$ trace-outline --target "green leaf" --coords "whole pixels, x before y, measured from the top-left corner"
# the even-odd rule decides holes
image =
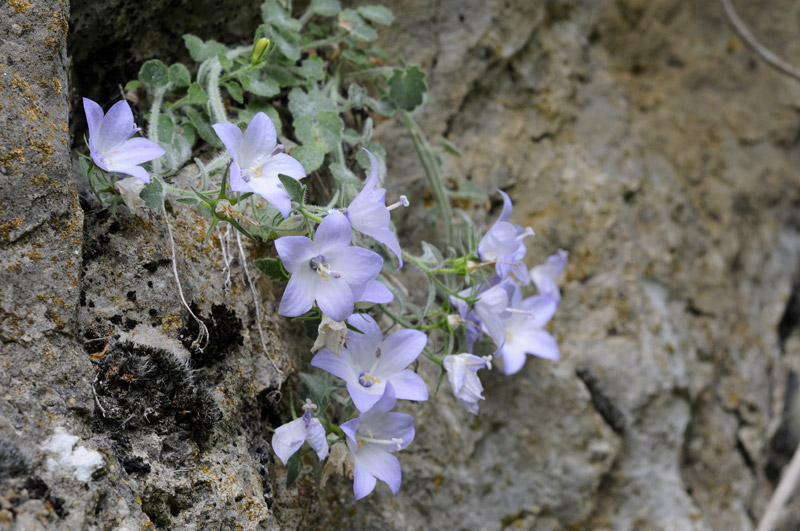
[[[325,63],[319,56],[312,56],[303,60],[300,67],[296,67],[294,70],[298,75],[304,78],[309,82],[320,81],[325,78]]]
[[[168,85],[170,81],[168,69],[162,62],[156,59],[145,62],[141,67],[138,78],[145,85],[151,88],[164,87]]]
[[[300,452],[297,452],[288,459],[287,466],[286,489],[291,488],[299,476],[302,469],[302,463],[301,459]]]
[[[438,138],[438,142],[441,144],[445,151],[449,153],[458,157],[462,157],[464,155],[459,148],[454,144],[445,138],[441,136]]]
[[[214,131],[204,114],[191,107],[185,107],[184,111],[189,118],[191,123],[202,139],[216,147],[221,148],[222,144],[219,138]]]
[[[368,96],[365,100],[366,105],[375,112],[383,116],[392,117],[397,112],[397,108],[394,102],[387,97],[384,97],[378,100]]]
[[[282,87],[296,87],[300,82],[288,68],[282,66],[272,65],[266,65],[261,69],[265,74],[268,79],[273,80]]]
[[[243,97],[242,87],[237,83],[232,81],[224,84],[224,85],[228,92],[231,96],[237,103],[242,104],[244,100]]]
[[[341,141],[342,133],[344,129],[344,123],[336,111],[322,111],[317,114],[316,120],[308,115],[300,117],[293,122],[296,136],[304,146],[316,146],[326,153],[331,151],[336,148]]]
[[[290,278],[288,274],[287,274],[280,258],[263,258],[254,260],[254,263],[257,269],[274,280],[286,280]]]
[[[336,0],[312,0],[308,10],[317,15],[329,17],[337,15],[341,10],[340,3]]]
[[[171,117],[166,114],[160,114],[158,121],[158,142],[161,146],[171,144],[175,129],[175,125]]]
[[[197,83],[192,83],[189,87],[188,94],[189,102],[193,104],[199,105],[203,105],[207,102],[208,98],[207,94],[201,86]]]
[[[300,24],[298,20],[292,18],[287,10],[276,0],[266,0],[261,6],[262,17],[264,22],[273,26],[284,32],[298,33],[300,29]]]
[[[189,52],[193,60],[199,63],[226,51],[225,45],[214,40],[205,41],[191,34],[186,34],[183,36],[185,45]]]
[[[170,66],[168,70],[169,80],[172,83],[177,87],[185,87],[190,85],[191,81],[191,76],[186,66],[180,63],[177,63]]]
[[[348,29],[351,37],[355,40],[365,42],[374,41],[377,37],[377,30],[372,26],[357,12],[351,9],[344,9],[339,15],[339,25]]]
[[[464,180],[460,180],[458,182],[459,190],[447,190],[447,195],[452,198],[472,200],[479,202],[483,202],[488,201],[488,197],[486,193],[471,182]]]
[[[354,108],[359,109],[363,106],[364,102],[364,98],[366,94],[366,89],[365,89],[356,83],[351,83],[348,87],[348,101]]]
[[[360,186],[361,182],[358,178],[345,164],[341,163],[334,163],[329,165],[329,168],[335,180],[342,182],[349,182]]]
[[[162,205],[163,192],[163,188],[159,180],[153,179],[150,183],[146,184],[139,195],[141,199],[143,199],[146,205],[153,210],[160,210]]]
[[[393,15],[391,11],[385,7],[378,5],[372,5],[370,6],[365,6],[359,7],[357,11],[363,18],[375,23],[387,26],[391,25],[393,21]]]
[[[324,160],[325,152],[314,146],[297,146],[292,150],[291,155],[293,157],[301,163],[307,173],[311,173],[320,167]]]
[[[315,116],[321,111],[338,111],[336,103],[319,90],[312,90],[307,93],[302,88],[293,88],[289,94],[289,109],[295,119],[305,116]]]
[[[350,48],[343,50],[342,55],[344,59],[352,63],[356,66],[367,67],[374,66],[370,63],[368,54],[361,49],[355,48]]]
[[[217,59],[224,70],[230,70],[233,66],[233,60],[227,57],[224,52],[220,52],[222,53],[217,54]]]
[[[181,198],[177,198],[176,201],[177,201],[184,204],[192,205],[196,205],[198,204],[198,200],[194,198],[188,197],[183,197]]]
[[[124,88],[127,91],[134,91],[138,89],[138,88],[142,86],[141,82],[137,80],[132,80],[127,83]]]
[[[273,29],[270,33],[271,38],[280,52],[288,59],[293,62],[300,60],[301,52],[299,44],[296,39],[296,34],[292,33],[285,33]]]
[[[304,200],[305,192],[305,186],[295,179],[291,177],[279,173],[278,177],[283,185],[284,188],[288,193],[292,201],[302,205]]]
[[[264,112],[271,120],[276,130],[276,135],[281,137],[282,131],[282,125],[279,114],[274,107],[263,101],[251,101],[246,108],[238,110],[238,116],[237,121],[241,124],[245,125],[250,123],[255,115],[259,112]]]
[[[394,73],[388,82],[389,90],[389,95],[392,100],[399,108],[410,112],[422,103],[423,94],[428,90],[425,81],[425,73],[417,66],[409,66],[405,70],[395,69]]]
[[[247,73],[249,74],[244,74],[239,77],[245,90],[257,96],[268,98],[275,96],[280,93],[280,87],[277,82],[270,78],[260,79],[257,73]]]

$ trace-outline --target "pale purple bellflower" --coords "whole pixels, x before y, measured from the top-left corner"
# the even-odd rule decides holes
[[[146,170],[138,165],[164,155],[165,150],[152,141],[141,137],[130,138],[141,129],[136,127],[132,111],[126,101],[122,100],[114,104],[105,115],[99,104],[87,98],[82,98],[89,131],[89,139],[90,155],[95,165],[108,172],[121,173],[133,176],[146,183],[150,183],[150,178]]]
[[[357,418],[342,424],[341,428],[347,436],[346,441],[354,459],[354,492],[356,500],[360,499],[371,493],[379,479],[387,484],[395,495],[399,492],[402,476],[399,460],[391,453],[407,447],[412,441],[415,435],[413,423],[414,419],[411,415],[390,411],[397,404],[394,389],[389,383],[380,398],[369,410],[364,412]]]
[[[504,201],[503,209],[499,218],[480,240],[477,249],[479,258],[484,262],[494,262],[497,276],[503,279],[508,278],[513,273],[517,280],[524,283],[528,280],[528,272],[522,260],[526,252],[526,248],[522,240],[526,237],[535,235],[530,227],[524,229],[520,226],[510,223],[512,212],[512,202],[505,192],[498,190]]]
[[[301,163],[283,152],[283,145],[277,143],[276,130],[270,118],[264,112],[258,112],[253,118],[244,134],[235,124],[228,122],[213,124],[214,129],[233,159],[230,169],[230,188],[235,191],[256,193],[275,206],[286,219],[291,209],[291,199],[277,176],[281,173],[299,181],[307,175]]]
[[[383,261],[379,255],[366,249],[350,246],[351,228],[345,216],[340,211],[333,211],[325,217],[316,230],[314,240],[304,236],[286,236],[275,240],[275,247],[286,269],[291,276],[279,306],[278,314],[290,317],[302,315],[312,307],[315,301],[323,313],[336,321],[343,321],[353,313],[355,303],[368,288],[367,284],[377,276],[381,269]]]
[[[526,354],[531,354],[545,359],[558,360],[560,356],[559,348],[554,338],[544,328],[555,313],[560,300],[551,295],[537,295],[522,299],[520,289],[512,283],[505,283],[510,292],[508,309],[500,315],[505,331],[505,341],[495,355],[502,360],[504,372],[508,375],[518,372],[523,366],[526,360]]]
[[[378,176],[378,165],[376,159],[368,150],[364,149],[370,159],[370,171],[361,191],[352,201],[346,210],[346,214],[353,227],[358,231],[369,236],[388,247],[397,256],[400,269],[403,263],[400,246],[397,237],[389,228],[390,216],[390,211],[402,205],[407,207],[409,203],[407,197],[402,195],[397,203],[386,207],[385,202],[386,189],[376,187]]]
[[[508,306],[509,298],[509,289],[506,281],[492,285],[488,283],[479,287],[475,296],[478,300],[474,304],[471,311],[463,299],[451,296],[450,301],[457,310],[467,327],[467,337],[468,349],[471,350],[475,340],[479,338],[482,331],[491,337],[497,347],[502,346],[505,340],[505,329],[501,317]],[[458,293],[465,297],[472,293],[471,288]]]
[[[354,314],[348,318],[348,323],[363,333],[352,330],[347,331],[345,347],[341,349],[338,355],[326,348],[317,353],[311,361],[311,365],[324,370],[344,380],[348,391],[356,407],[361,411],[366,411],[378,402],[384,394],[384,390],[391,384],[395,398],[418,401],[428,400],[427,388],[421,377],[407,367],[417,359],[427,342],[427,335],[420,331],[409,329],[400,330],[393,333],[384,340],[380,328],[373,318],[365,314]]]
[[[325,431],[319,419],[311,417],[310,411],[318,408],[307,399],[303,408],[304,412],[301,417],[279,427],[275,430],[272,440],[273,449],[285,466],[290,457],[307,441],[312,448],[317,454],[320,460],[326,459],[329,449]]]
[[[460,406],[473,415],[477,415],[479,410],[478,401],[484,399],[482,395],[483,388],[477,373],[479,369],[486,368],[490,369],[492,356],[480,357],[467,353],[448,355],[443,360],[443,366],[447,373],[448,378],[454,394]]]
[[[540,294],[552,296],[560,300],[561,294],[556,282],[556,278],[560,275],[566,265],[568,258],[568,253],[563,250],[559,250],[556,254],[550,255],[545,262],[532,268],[529,273],[529,278],[535,285]]]

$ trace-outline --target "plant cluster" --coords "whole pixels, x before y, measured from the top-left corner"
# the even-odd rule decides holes
[[[534,231],[511,223],[512,201],[502,192],[504,207],[498,220],[482,235],[466,212],[451,205],[455,199],[485,201],[485,193],[464,181],[456,192],[445,188],[440,164],[445,151],[458,157],[459,151],[444,139],[433,148],[411,115],[423,102],[427,88],[423,71],[414,65],[386,66],[387,56],[376,44],[377,26],[392,24],[392,12],[378,5],[343,10],[337,0],[312,0],[304,13],[295,17],[290,1],[266,0],[262,5],[263,20],[251,46],[230,47],[187,34],[184,41],[196,65],[166,64],[154,59],[143,64],[138,79],[126,85],[148,104],[146,138],[140,137],[127,101],[117,102],[106,114],[94,101],[83,100],[89,128],[88,153],[81,161],[82,172],[99,200],[115,208],[121,201],[134,211],[146,207],[162,211],[165,194],[208,217],[207,239],[225,224],[250,240],[274,240],[277,257],[246,257],[262,273],[286,285],[277,313],[284,316],[319,323],[312,363],[322,374],[300,374],[310,393],[300,417],[274,430],[272,449],[289,468],[289,482],[298,476],[303,443],[325,463],[323,477],[334,469],[352,474],[356,499],[369,495],[379,479],[397,493],[401,482],[400,464],[393,453],[408,446],[415,436],[413,416],[393,411],[397,400],[428,401],[429,385],[411,367],[421,357],[441,367],[436,392],[446,375],[456,399],[470,413],[477,414],[483,390],[477,371],[498,362],[507,375],[520,371],[528,354],[558,360],[559,348],[545,328],[561,300],[555,280],[567,261],[562,250],[529,271],[525,265],[526,240]],[[446,227],[447,240],[441,247],[422,241],[422,255],[414,255],[400,247],[390,211],[410,203],[406,195],[386,204],[386,151],[373,137],[373,122],[397,116],[406,126],[422,163],[435,205],[431,216]],[[186,191],[168,186],[169,178],[191,161],[193,148],[202,142],[218,148],[218,154],[208,161],[193,159],[199,170],[199,186]],[[408,263],[425,274],[428,290],[422,298],[412,297],[394,273]],[[314,173],[325,186],[311,194],[304,183]]]

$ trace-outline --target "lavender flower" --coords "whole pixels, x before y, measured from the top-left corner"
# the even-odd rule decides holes
[[[443,366],[447,372],[448,379],[459,405],[473,415],[477,415],[479,411],[478,400],[483,400],[482,392],[483,388],[477,373],[480,368],[491,368],[491,356],[482,358],[468,353],[452,355],[446,356],[443,361]]]
[[[508,278],[513,273],[521,283],[527,282],[527,270],[522,260],[526,252],[526,248],[522,240],[526,237],[535,234],[529,227],[524,229],[518,225],[511,224],[512,206],[511,201],[507,194],[498,189],[504,200],[504,206],[500,216],[479,242],[477,249],[479,257],[483,262],[495,262],[496,275],[502,279]]]
[[[309,310],[315,301],[323,312],[335,321],[343,321],[353,312],[356,295],[363,296],[365,285],[375,278],[380,271],[383,260],[376,253],[362,248],[350,246],[351,228],[342,212],[334,211],[323,219],[316,231],[314,240],[301,236],[288,236],[277,239],[275,245],[278,253],[291,276],[279,306],[279,314],[291,317],[298,316]]]
[[[554,338],[544,328],[554,314],[560,301],[551,295],[537,295],[529,297],[523,300],[519,288],[510,283],[511,291],[509,306],[501,316],[505,331],[505,342],[495,354],[503,361],[504,372],[509,375],[518,372],[523,366],[526,360],[526,354],[531,354],[545,359],[558,360],[560,356],[559,348]]]
[[[348,391],[356,407],[361,411],[366,411],[380,400],[388,386],[393,386],[393,395],[401,399],[423,401],[428,399],[427,387],[421,377],[407,367],[419,356],[427,341],[427,336],[421,331],[406,329],[395,332],[383,340],[381,331],[374,319],[365,314],[354,314],[348,318],[348,323],[364,333],[347,330],[346,345],[338,355],[324,348],[311,360],[311,365],[324,370],[344,380]]]
[[[566,265],[568,257],[568,253],[563,250],[559,250],[556,254],[550,255],[545,262],[532,268],[529,273],[530,279],[536,286],[540,294],[552,296],[560,300],[561,294],[555,280],[561,273]]]
[[[233,159],[230,169],[230,185],[232,190],[242,192],[253,192],[261,196],[276,207],[286,219],[291,209],[291,200],[289,194],[281,185],[278,175],[282,174],[298,180],[307,177],[304,168],[297,160],[288,155],[282,153],[283,145],[276,144],[276,133],[273,123],[265,113],[259,112],[253,118],[244,134],[236,125],[228,122],[217,123],[212,126]]]
[[[285,466],[290,457],[307,441],[317,454],[320,461],[328,456],[328,444],[325,431],[318,418],[311,418],[310,411],[318,408],[308,399],[303,407],[304,413],[301,417],[279,427],[275,430],[272,440],[273,449]]]
[[[498,347],[502,346],[505,340],[505,331],[503,323],[500,317],[508,305],[508,290],[507,281],[492,285],[488,283],[484,284],[479,287],[475,296],[478,297],[471,310],[463,299],[451,296],[450,300],[467,326],[467,335],[468,347],[471,351],[473,343],[480,337],[482,331],[486,332]],[[465,297],[472,293],[472,289],[466,289],[458,294]]]
[[[340,425],[347,437],[346,441],[354,460],[354,492],[356,500],[360,499],[371,493],[379,479],[387,484],[395,495],[399,492],[402,476],[399,460],[391,453],[409,446],[415,435],[412,416],[389,411],[395,407],[396,399],[393,387],[389,383],[380,398],[372,407],[357,418]]]
[[[98,104],[87,98],[82,98],[89,131],[90,156],[96,165],[106,171],[126,174],[137,178],[146,183],[150,183],[150,178],[146,170],[138,165],[164,155],[165,150],[150,140],[143,138],[130,138],[141,129],[135,126],[132,112],[127,102],[122,100],[113,105],[105,115]]]
[[[353,287],[354,298],[357,303],[362,302],[384,304],[392,301],[394,296],[384,284],[377,280],[372,280],[360,287]]]
[[[376,159],[368,150],[364,149],[370,160],[370,172],[361,191],[352,201],[346,210],[346,214],[353,227],[360,232],[369,236],[388,247],[398,257],[400,269],[403,263],[400,246],[396,236],[389,228],[390,216],[389,212],[400,205],[409,206],[406,196],[401,196],[400,201],[388,207],[385,204],[386,189],[376,187],[378,176],[378,165]]]

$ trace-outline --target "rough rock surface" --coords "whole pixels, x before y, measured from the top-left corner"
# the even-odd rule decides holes
[[[800,303],[800,190],[797,179],[800,84],[766,68],[731,32],[717,3],[670,0],[393,2],[396,24],[382,35],[389,52],[428,69],[431,100],[416,117],[431,138],[441,134],[464,150],[464,158],[447,160],[448,174],[469,179],[484,190],[507,189],[516,203],[515,221],[535,228],[527,258],[531,266],[559,247],[570,251],[561,306],[553,324],[564,358],[558,364],[531,359],[514,378],[492,373],[484,378],[486,399],[476,420],[458,408],[444,383],[435,406],[406,405],[417,417],[417,441],[400,455],[405,478],[396,499],[384,485],[356,505],[349,480],[335,477],[319,492],[313,460],[292,489],[284,489],[286,470],[272,457],[268,431],[289,418],[286,398],[297,382],[285,374],[308,365],[310,343],[301,327],[274,314],[282,287],[260,277],[256,282],[266,351],[262,348],[254,306],[233,235],[218,235],[204,246],[205,219],[174,202],[165,206],[176,240],[177,271],[187,301],[193,301],[210,330],[215,356],[191,355],[198,328],[181,305],[173,275],[169,237],[162,215],[139,218],[122,207],[115,218],[76,192],[70,173],[66,76],[66,2],[15,0],[0,4],[0,346],[0,527],[18,529],[73,528],[256,529],[313,527],[430,529],[750,529],[762,513],[780,471],[800,439],[797,397]],[[737,6],[756,34],[785,58],[797,57],[800,4],[783,0],[767,8],[754,0],[738,0]],[[136,31],[165,14],[158,3],[107,23],[141,47],[108,59],[119,72],[134,72],[146,50],[178,50],[180,31],[138,41]],[[384,121],[377,131],[389,146],[390,194],[425,195],[424,179],[400,123]],[[401,242],[415,252],[416,241],[437,236],[418,202],[403,214]],[[94,27],[101,5],[73,5],[72,24],[80,36]],[[74,74],[91,71],[92,44],[81,40]],[[786,530],[800,526],[800,504],[783,518]],[[475,219],[490,221],[498,212],[475,205]],[[176,179],[179,186],[197,179],[190,167]],[[253,4],[247,1],[235,15],[244,17]],[[421,372],[434,385],[436,373]]]

